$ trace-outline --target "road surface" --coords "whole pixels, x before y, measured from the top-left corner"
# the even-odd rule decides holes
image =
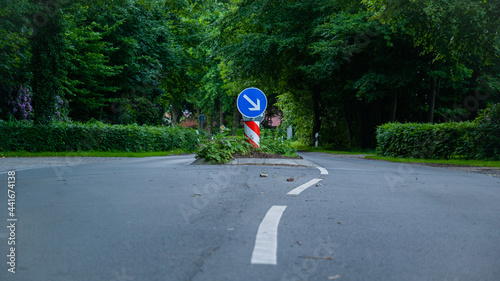
[[[1,172],[0,213],[0,250],[2,258],[0,280],[105,281],[146,280],[381,280],[500,280],[500,178],[448,169],[359,159],[339,158],[317,153],[303,153],[303,158],[315,163],[317,167],[237,165],[188,165],[194,160],[192,155],[163,157],[114,159],[107,161],[79,162],[61,166],[57,163],[42,167],[15,165],[15,190],[15,232],[8,229],[8,174]],[[13,232],[15,243],[15,273],[9,272],[10,239]]]

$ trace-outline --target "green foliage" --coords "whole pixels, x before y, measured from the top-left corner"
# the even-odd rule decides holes
[[[139,157],[153,157],[157,156],[180,155],[185,154],[190,152],[180,148],[176,149],[167,151],[143,152],[136,152],[114,151],[75,151],[67,152],[69,151],[61,152],[28,152],[24,151],[12,152],[6,152],[4,151],[0,152],[0,157]]]
[[[233,157],[234,154],[243,155],[264,153],[273,154],[279,154],[291,157],[297,157],[296,149],[291,146],[291,141],[283,140],[283,136],[282,132],[275,130],[261,130],[260,148],[255,148],[249,143],[247,138],[242,136],[237,136],[227,137],[222,134],[216,135],[212,140],[208,140],[199,146],[196,157],[197,159],[202,158],[212,163],[224,163],[230,161]]]
[[[4,0],[0,2],[0,38],[2,38],[0,41],[0,93],[4,87],[4,91],[12,87],[27,83],[29,77],[29,73],[26,69],[30,59],[29,42],[23,27],[23,23],[24,17],[21,15],[27,11],[27,0]],[[3,109],[0,106],[0,115]]]
[[[33,72],[32,90],[34,94],[33,99],[34,121],[37,124],[46,125],[55,119],[56,111],[57,96],[64,97],[62,83],[66,74],[63,67],[64,61],[64,43],[62,35],[62,21],[60,13],[56,13],[44,27],[39,29],[35,36],[31,40],[31,50],[32,54],[31,65]]]
[[[0,121],[0,151],[56,152],[61,151],[122,151],[133,152],[156,151],[165,151],[180,148],[189,151],[194,150],[200,136],[196,134],[195,130],[178,127],[162,127],[130,125],[108,125],[101,122],[82,123],[76,122],[67,123],[56,122],[43,126],[35,126],[30,122],[12,122]]]
[[[2,95],[13,87],[25,86],[33,89],[34,96],[35,120],[41,124],[47,124],[56,119],[51,105],[55,103],[57,96],[69,101],[69,117],[78,121],[86,121],[93,118],[107,122],[118,122],[159,124],[160,118],[144,121],[139,110],[147,103],[163,114],[172,104],[183,109],[195,100],[189,95],[201,80],[191,74],[200,69],[204,58],[195,58],[196,51],[207,31],[199,28],[202,24],[198,20],[205,4],[191,1],[124,0],[106,1],[98,0],[78,1],[49,1],[5,0],[0,3],[0,34],[3,39],[0,43],[0,91]],[[9,100],[0,99],[0,116],[6,119]],[[131,103],[132,114],[117,107],[122,102]]]
[[[276,129],[260,129],[260,146],[258,150],[266,153],[275,154],[279,154],[284,155],[288,157],[299,157],[296,153],[297,149],[292,146],[292,141],[286,139],[286,130]]]
[[[322,95],[323,82],[319,76],[312,71],[306,71],[307,67],[315,62],[319,58],[310,49],[310,45],[317,37],[313,29],[329,15],[333,7],[332,1],[298,1],[282,0],[278,1],[256,0],[257,1],[239,1],[224,17],[221,21],[217,52],[226,68],[223,76],[231,82],[238,80],[244,80],[256,83],[265,92],[275,96],[267,99],[272,101],[277,96],[286,92],[295,96],[306,96],[311,102],[307,104],[312,114],[312,123],[311,130],[307,133],[311,139],[313,132],[319,131],[321,123],[319,103]]]
[[[478,117],[473,121],[477,124],[491,124],[500,125],[500,103],[496,103],[498,104],[491,104],[487,106],[487,108],[479,112]]]
[[[225,137],[223,134],[215,136],[213,139],[200,144],[196,153],[196,159],[203,158],[212,163],[225,163],[232,159],[233,159],[233,154],[237,154],[244,155],[248,154],[252,148],[251,144],[247,142],[246,138],[238,136],[239,137]]]
[[[449,123],[434,124],[424,123],[389,123],[382,125],[377,128],[377,140],[378,144],[377,151],[379,155],[391,157],[419,158],[432,159],[446,159],[456,157],[461,157],[481,159],[500,159],[500,125],[478,125],[472,122],[461,122],[459,123],[451,122]]]
[[[148,90],[159,85],[159,80],[173,74],[172,68],[176,66],[178,53],[182,51],[174,40],[172,24],[169,20],[169,15],[160,4],[150,6],[145,3],[139,3],[135,1],[126,1],[125,5],[110,4],[109,10],[104,15],[98,7],[93,8],[93,18],[103,25],[116,25],[111,32],[106,32],[104,39],[117,49],[109,56],[111,64],[123,67],[122,71],[111,79],[113,85],[119,88],[122,95],[131,93],[142,94]]]
[[[107,105],[108,100],[120,87],[111,84],[109,79],[117,75],[123,70],[124,66],[110,63],[110,56],[119,49],[113,46],[113,42],[106,41],[104,38],[116,30],[123,21],[109,22],[104,23],[94,21],[102,19],[103,15],[98,18],[95,17],[96,10],[80,4],[75,3],[70,10],[63,14],[64,24],[64,28],[63,37],[66,48],[65,53],[65,66],[68,74],[65,78],[63,84],[63,88],[67,96],[70,100],[72,111],[71,113],[75,120],[83,120],[98,116],[94,112],[99,112],[99,108]],[[105,10],[102,14],[107,15],[110,10]]]
[[[490,31],[499,29],[499,22],[495,19],[499,18],[500,3],[496,1],[474,0],[459,0],[455,1],[441,0],[428,1],[422,0],[411,1],[403,0],[363,0],[366,4],[370,6],[371,10],[376,12],[376,18],[393,26],[402,24],[405,33],[411,35],[415,45],[424,47],[423,54],[432,54],[436,60],[454,61],[469,64],[478,62],[484,65],[491,64],[497,50],[495,50],[495,41],[498,34]]]
[[[460,151],[460,153],[469,158],[480,159],[500,159],[500,103],[495,104],[491,104],[485,109],[479,112],[478,117],[471,123],[475,125],[473,129],[466,131],[464,137],[465,145]]]
[[[280,126],[284,129],[291,125],[293,129],[293,134],[297,139],[307,140],[309,136],[313,126],[312,117],[312,113],[310,109],[311,105],[311,99],[309,95],[294,95],[288,92],[287,92],[278,96],[278,102],[276,103],[279,108],[283,113],[284,117],[283,122]]]
[[[99,5],[75,4],[65,14],[65,42],[68,47],[66,62],[70,71],[65,83],[66,88],[70,95],[71,117],[75,120],[85,121],[93,118],[119,124],[129,124],[133,123],[158,125],[162,121],[158,116],[163,114],[168,106],[162,99],[166,92],[160,89],[161,80],[172,77],[178,72],[182,73],[184,69],[176,68],[180,62],[177,55],[183,51],[176,41],[170,16],[161,1],[114,1]],[[140,111],[147,103],[148,113],[154,111],[147,119],[139,116],[147,114]],[[123,102],[131,105],[124,107]],[[156,111],[161,111],[158,115]]]
[[[146,98],[140,97],[136,98],[126,99],[121,99],[117,100],[112,104],[112,108],[114,113],[113,118],[111,122],[115,124],[131,124],[136,123],[139,125],[166,125],[162,124],[163,116],[164,111],[162,107]]]
[[[375,127],[386,122],[439,122],[449,120],[472,120],[477,111],[492,102],[499,102],[500,70],[499,1],[467,0],[448,1],[400,0],[345,0],[341,1],[289,0],[200,1],[182,0],[91,0],[59,1],[1,0],[0,5],[0,77],[0,118],[7,120],[14,100],[10,94],[22,85],[33,92],[34,116],[39,124],[46,124],[60,118],[57,113],[63,108],[71,119],[84,122],[93,118],[107,123],[160,125],[166,110],[171,110],[174,121],[180,118],[184,109],[205,114],[209,120],[236,126],[239,115],[235,110],[235,96],[243,89],[253,86],[261,88],[268,97],[269,105],[267,115],[272,115],[276,100],[284,116],[284,127],[293,126],[295,136],[301,143],[310,145],[314,133],[320,131],[320,146],[341,149],[357,147],[374,148]],[[53,109],[59,98],[68,107]],[[482,125],[492,114],[479,113]]]
[[[209,68],[206,71],[201,81],[203,86],[200,89],[199,93],[200,97],[196,102],[196,106],[202,109],[202,112],[211,120],[216,119],[216,114],[218,114],[235,110],[235,92],[231,96],[226,93],[229,92],[224,90],[224,82],[223,82],[220,74],[218,65],[214,64]],[[228,123],[226,125],[229,130]]]
[[[500,124],[482,124],[472,127],[465,131],[465,133],[463,137],[464,141],[464,146],[457,149],[459,154],[472,159],[500,160]]]
[[[289,157],[298,157],[296,153],[297,151],[296,149],[292,147],[292,141],[290,140],[284,140],[281,138],[274,139],[272,138],[261,138],[260,145],[260,150],[266,153],[275,154],[280,154]]]

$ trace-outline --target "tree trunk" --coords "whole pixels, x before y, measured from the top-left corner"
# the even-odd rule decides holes
[[[212,135],[212,127],[213,127],[211,114],[207,114],[206,116],[207,120],[207,128],[209,135]]]
[[[236,103],[236,98],[235,100],[235,106],[233,112],[233,121],[232,132],[232,136],[235,136],[236,132],[237,129],[239,128],[240,114],[237,108]]]
[[[203,129],[202,122],[201,123],[199,118],[200,114],[200,110],[198,107],[196,110],[197,121],[198,123],[198,129]]]
[[[221,99],[219,106],[220,106],[219,115],[219,126],[225,125],[224,124],[224,119],[223,104]]]
[[[102,121],[103,113],[104,106],[101,106],[100,111],[99,117],[99,121],[103,122]]]
[[[172,106],[172,111],[171,122],[172,126],[177,126],[179,122],[181,113],[181,109],[173,105]]]
[[[312,141],[312,145],[314,145],[316,134],[320,132],[321,124],[320,111],[321,87],[317,85],[312,88],[313,109],[313,124]]]
[[[369,147],[369,135],[368,116],[366,112],[367,109],[364,101],[359,101],[358,104],[358,111],[360,115],[361,129],[361,149],[365,149]]]
[[[397,107],[398,97],[398,90],[396,87],[395,91],[393,103],[393,109],[392,111],[391,122],[395,122],[396,118]]]
[[[438,78],[433,78],[432,82],[432,86],[430,100],[430,107],[428,121],[430,123],[434,123],[434,119],[435,101],[436,97],[437,87]]]
[[[349,146],[351,147],[353,143],[353,134],[352,123],[352,119],[350,113],[349,106],[348,102],[344,102],[344,107],[343,105],[344,111],[344,117],[348,131],[349,137]]]

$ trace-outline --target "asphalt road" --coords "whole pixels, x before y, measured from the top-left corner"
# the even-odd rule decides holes
[[[0,280],[65,280],[113,281],[138,280],[380,280],[500,280],[500,178],[448,169],[358,159],[336,158],[325,154],[305,153],[303,157],[323,168],[305,167],[240,165],[211,166],[189,165],[194,159],[190,156],[180,156],[127,159],[40,168],[24,168],[16,172],[15,273],[9,272],[10,236],[7,197],[8,182],[7,174],[1,173],[0,214],[0,250],[1,257]]]

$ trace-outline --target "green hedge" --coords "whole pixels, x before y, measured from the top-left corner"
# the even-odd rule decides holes
[[[414,158],[439,159],[444,159],[456,157],[462,157],[478,159],[500,159],[500,125],[488,124],[483,125],[471,122],[449,123],[434,124],[422,123],[389,123],[382,125],[377,128],[377,153],[382,156]]]
[[[30,122],[12,122],[0,121],[0,151],[56,152],[63,151],[128,151],[133,152],[156,151],[166,151],[179,148],[191,151],[197,145],[199,137],[195,130],[178,127],[164,127],[129,125],[110,125],[99,122],[94,122],[85,124],[73,122],[69,123],[59,122],[44,126],[35,126]]]

